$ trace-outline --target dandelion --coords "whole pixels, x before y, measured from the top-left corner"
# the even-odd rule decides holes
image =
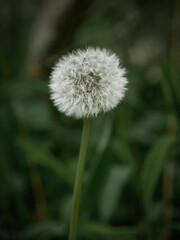
[[[64,113],[68,116],[74,117],[78,119],[84,119],[80,150],[77,168],[74,190],[72,207],[70,229],[69,240],[75,240],[77,231],[78,216],[80,197],[84,168],[90,125],[90,119],[96,116],[100,113],[104,113],[116,107],[123,98],[125,94],[127,81],[125,74],[126,73],[125,69],[121,67],[118,57],[114,54],[105,49],[93,48],[88,48],[85,50],[78,50],[61,58],[56,64],[53,69],[50,78],[50,82],[49,86],[51,91],[51,98],[54,104],[58,109],[59,111]]]
[[[88,48],[84,51],[78,50],[61,58],[57,63],[53,69],[50,79],[51,98],[59,111],[64,112],[68,116],[72,116],[76,118],[90,118],[96,116],[101,112],[106,112],[114,108],[123,98],[126,90],[125,86],[127,82],[125,75],[125,69],[120,66],[118,57],[105,49],[93,48]]]

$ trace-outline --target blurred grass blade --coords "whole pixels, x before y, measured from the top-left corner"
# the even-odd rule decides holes
[[[112,129],[113,115],[107,115],[105,121],[102,118],[98,130],[99,135],[98,133],[96,140],[97,141],[96,146],[96,151],[91,160],[90,166],[89,167],[87,180],[86,185],[86,187],[83,193],[82,200],[82,207],[79,211],[84,212],[89,215],[91,209],[99,197],[101,193],[101,189],[102,189],[107,176],[110,169],[110,160],[108,144],[110,139]],[[97,128],[95,133],[96,135],[97,133]]]
[[[131,150],[128,145],[127,141],[126,141],[123,139],[116,139],[112,142],[112,146],[114,154],[115,154],[120,161],[125,163],[134,164],[134,159],[132,155]]]
[[[96,137],[96,151],[94,155],[93,153],[93,158],[91,159],[91,163],[89,167],[88,174],[88,182],[90,182],[93,178],[99,163],[103,154],[107,147],[110,140],[111,133],[112,131],[113,115],[107,115],[105,121],[103,120],[105,119],[101,119],[100,126],[96,126],[98,127],[98,132],[96,128],[93,133]]]
[[[175,78],[171,72],[171,71],[168,66],[163,66],[162,70],[163,78],[161,82],[162,84],[162,88],[164,95],[166,101],[172,112],[173,111],[178,116],[179,116],[180,98],[180,85],[176,78]]]
[[[20,234],[19,239],[25,240],[40,239],[51,239],[54,237],[58,237],[62,234],[64,230],[63,229],[63,225],[58,222],[47,220],[49,221],[44,221],[35,223],[31,225]]]
[[[99,203],[99,207],[100,217],[103,219],[101,220],[107,221],[111,218],[113,214],[118,208],[119,199],[122,191],[129,178],[131,171],[130,167],[128,166],[122,166],[116,165],[111,168],[109,176],[105,187],[102,193],[101,198]]]
[[[105,123],[103,123],[103,128],[99,138],[100,140],[99,142],[98,140],[97,148],[97,152],[101,154],[104,152],[107,146],[108,145],[112,130],[113,115],[107,115],[106,120],[105,118]]]
[[[88,223],[83,225],[81,228],[80,235],[81,235],[86,239],[101,239],[105,240],[106,239],[111,239],[113,240],[118,239],[116,240],[123,239],[135,239],[142,233],[143,229],[143,225],[141,224],[140,224],[136,226],[131,226],[115,227],[105,224],[98,223],[96,222],[91,222],[93,223]]]
[[[175,137],[171,136],[164,136],[158,140],[150,150],[144,162],[144,164],[142,168],[142,174],[140,180],[141,187],[143,196],[143,202],[145,211],[147,215],[151,209],[151,205],[153,200],[153,195],[160,176],[162,172],[165,162],[167,159],[167,155],[171,148],[175,140]]]
[[[174,98],[172,93],[171,88],[169,85],[169,82],[167,77],[166,74],[165,68],[163,68],[163,78],[161,82],[162,90],[164,94],[165,99],[168,105],[170,106],[174,106]]]
[[[109,172],[111,168],[110,162],[109,149],[107,149],[98,162],[98,165],[95,172],[94,171],[93,177],[90,182],[89,181],[86,185],[86,187],[83,192],[80,211],[85,214],[88,215],[95,204],[98,200],[102,191],[103,187]]]
[[[72,186],[71,178],[70,178],[66,167],[62,162],[40,146],[36,144],[32,141],[28,139],[23,138],[19,138],[18,140],[18,144],[20,148],[24,150],[30,157],[32,161],[36,162],[36,163],[45,167],[52,170],[54,173],[58,174],[59,177],[69,185]]]
[[[178,79],[173,75],[172,70],[168,65],[167,65],[163,67],[163,71],[164,77],[167,82],[169,86],[169,89],[171,89],[174,96],[174,97],[179,104],[180,104],[180,84]]]

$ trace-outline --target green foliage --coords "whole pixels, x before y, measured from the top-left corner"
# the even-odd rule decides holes
[[[129,177],[131,171],[130,167],[126,166],[120,166],[116,165],[111,168],[111,169],[105,185],[105,187],[102,193],[101,198],[99,202],[99,204],[100,218],[105,221],[110,220],[110,219],[113,215],[118,207],[118,204],[121,192]]]
[[[180,151],[179,147],[180,139],[179,125],[180,121],[180,72],[179,68],[180,54],[178,37],[179,33],[179,1],[145,1],[141,0],[131,1],[116,0],[112,1],[95,0],[89,1],[68,1],[2,0],[0,4],[0,35],[0,77],[1,81],[0,94],[1,101],[0,110],[0,232],[0,239],[4,240],[27,239],[39,239],[44,240],[67,239],[70,213],[75,172],[79,150],[82,122],[66,117],[54,108],[49,98],[48,81],[51,66],[61,54],[78,47],[95,46],[105,47],[114,51],[119,55],[123,66],[127,68],[128,89],[125,99],[117,108],[110,112],[93,119],[88,147],[83,188],[81,196],[78,239],[101,240],[136,240],[176,240],[180,238],[180,166],[179,161]],[[53,8],[54,2],[59,3]]]
[[[49,152],[44,149],[40,146],[36,145],[33,141],[28,140],[24,138],[18,140],[19,145],[28,155],[32,161],[49,169],[53,171],[53,175],[55,173],[67,184],[71,186],[72,186],[72,183],[71,178],[69,175],[69,173],[67,167],[63,164],[61,160],[55,157]]]
[[[52,221],[48,220],[50,221],[42,221],[29,226],[25,231],[21,233],[20,239],[48,239],[62,235],[63,231],[63,225],[58,222]]]
[[[139,236],[142,230],[142,224],[137,226],[119,227],[113,227],[106,224],[104,224],[93,222],[94,223],[89,223],[83,226],[81,231],[79,233],[87,239],[94,239],[98,237],[98,239],[128,239],[126,240],[134,239],[138,239],[137,237]]]
[[[149,151],[144,161],[142,168],[142,175],[140,179],[140,183],[141,185],[143,202],[146,214],[147,214],[151,211],[153,200],[153,196],[160,176],[165,165],[167,159],[167,155],[170,151],[172,148],[175,138],[172,136],[167,136],[160,138],[152,147]]]

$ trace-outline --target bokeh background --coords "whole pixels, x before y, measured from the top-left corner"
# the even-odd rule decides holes
[[[48,80],[51,67],[60,56],[77,48],[84,48],[88,46],[98,46],[107,48],[117,53],[128,72],[127,76],[129,81],[127,94],[122,104],[109,113],[99,116],[92,121],[81,202],[78,239],[85,240],[175,240],[180,239],[180,150],[179,146],[180,94],[180,1],[176,0],[149,1],[139,0],[103,0],[25,0],[0,0],[0,76],[1,80],[0,93],[1,102],[0,113],[0,240],[22,239],[45,240],[67,239],[74,178],[81,136],[82,121],[66,117],[55,109],[49,99]]]

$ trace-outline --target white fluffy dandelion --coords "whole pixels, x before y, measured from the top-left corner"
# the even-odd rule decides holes
[[[54,67],[50,77],[51,98],[59,111],[64,112],[68,116],[73,116],[76,118],[89,118],[95,116],[101,112],[106,112],[112,109],[123,99],[126,89],[127,80],[125,76],[126,71],[121,66],[118,57],[105,49],[93,48],[88,48],[85,50],[78,50],[61,58]]]

